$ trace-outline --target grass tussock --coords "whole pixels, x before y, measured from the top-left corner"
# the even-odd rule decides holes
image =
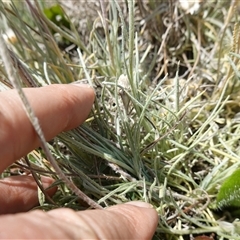
[[[79,210],[86,209],[90,205],[72,193],[71,184],[77,187],[99,206],[104,207],[133,200],[141,200],[151,203],[159,212],[159,223],[154,239],[191,239],[205,235],[206,239],[240,239],[237,219],[216,207],[216,197],[221,185],[240,165],[239,156],[240,152],[239,83],[239,34],[240,28],[238,16],[238,1],[200,1],[199,6],[196,10],[183,9],[179,1],[130,1],[122,2],[114,0],[109,2],[87,3],[81,15],[76,13],[82,6],[80,1],[80,7],[63,2],[55,3],[62,7],[58,13],[64,21],[54,22],[45,12],[51,8],[47,2],[35,1],[0,3],[1,27],[4,31],[8,47],[30,76],[33,85],[40,86],[56,83],[70,83],[77,80],[86,82],[96,89],[96,100],[89,117],[83,125],[69,132],[61,134],[48,144],[49,154],[40,149],[35,150],[7,170],[3,175],[15,174],[15,168],[33,172],[37,180],[40,174],[50,175],[55,178],[59,189],[53,199],[39,192],[40,207],[47,210],[63,206]],[[13,88],[3,65],[1,65],[1,89]],[[50,153],[64,174],[70,180],[70,184],[60,177],[55,167],[48,163]],[[23,76],[20,80],[22,86],[30,86]]]

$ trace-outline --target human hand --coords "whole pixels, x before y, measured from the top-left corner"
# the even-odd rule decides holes
[[[37,205],[37,186],[32,177],[28,176],[16,176],[0,180],[0,213],[5,215],[0,215],[0,238],[36,239],[151,239],[157,225],[158,216],[155,210],[145,203],[137,202],[133,202],[118,205],[101,210],[91,210],[80,212],[76,212],[72,210],[63,208],[45,212],[38,210],[31,211],[27,213],[20,213],[28,210]],[[94,93],[92,89],[84,85],[52,85],[42,88],[33,88],[24,90],[38,118],[44,133],[47,140],[51,139],[60,132],[69,130],[81,124],[88,115],[94,100]],[[0,172],[16,160],[25,155],[30,151],[40,145],[38,138],[23,108],[19,98],[15,90],[11,90],[0,93],[0,155],[1,159],[0,166]],[[44,187],[50,186],[53,180],[45,177],[42,180]],[[48,192],[51,196],[57,189],[51,189]]]

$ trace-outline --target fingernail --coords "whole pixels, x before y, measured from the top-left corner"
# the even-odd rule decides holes
[[[88,88],[92,89],[94,92],[96,96],[96,94],[95,89],[90,85],[89,84],[87,80],[80,80],[70,83],[72,85],[79,86],[77,87],[86,88],[84,89]]]
[[[49,177],[41,176],[41,181],[44,188],[48,188],[54,181],[55,180]]]
[[[79,86],[84,86],[82,87],[89,86],[90,88],[89,82],[85,79],[83,80],[79,80],[69,83],[71,84]]]
[[[153,205],[150,204],[145,202],[137,201],[134,201],[125,203],[126,204],[135,206],[145,208],[153,208]]]

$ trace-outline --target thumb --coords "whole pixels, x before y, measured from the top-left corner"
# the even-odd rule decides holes
[[[0,238],[7,238],[30,239],[34,238],[43,239],[151,239],[155,231],[157,225],[158,219],[157,213],[149,204],[137,202],[130,202],[132,203],[118,205],[102,210],[89,210],[81,212],[76,212],[69,209],[58,209],[47,212],[37,211],[33,211],[28,213],[11,215],[0,216]]]

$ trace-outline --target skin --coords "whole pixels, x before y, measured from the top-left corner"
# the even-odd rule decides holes
[[[131,202],[110,207],[103,210],[91,210],[80,212],[76,212],[70,209],[63,208],[45,212],[38,210],[26,212],[37,205],[37,186],[31,176],[16,176],[0,180],[0,239],[43,239],[151,239],[157,226],[158,218],[157,213],[149,204],[140,202]],[[60,132],[69,130],[78,126],[84,121],[89,113],[93,103],[95,95],[93,89],[85,85],[53,85],[41,88],[23,89],[38,118],[47,140],[51,139]],[[0,92],[0,155],[1,159],[0,164],[0,171],[2,171],[17,159],[25,155],[33,149],[39,146],[39,142],[34,130],[21,104],[21,102],[15,90]],[[43,184],[46,188],[54,181],[50,178],[42,177]],[[55,193],[56,187],[47,191],[51,196]]]

